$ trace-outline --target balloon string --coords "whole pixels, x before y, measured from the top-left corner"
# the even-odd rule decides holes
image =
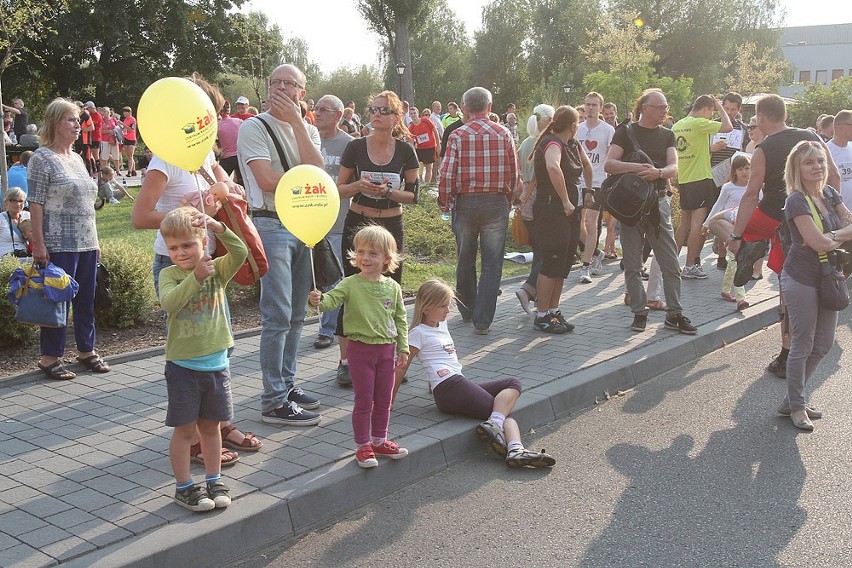
[[[312,289],[317,289],[316,283],[315,270],[314,264],[313,251],[314,247],[308,246],[309,251],[311,270],[312,281],[313,287]],[[317,307],[318,314],[322,313],[318,305]]]
[[[203,193],[200,184],[199,175],[195,173],[194,178],[195,178],[201,211],[204,214],[202,218],[203,220],[203,227],[206,235],[208,231],[207,225],[205,205]]]

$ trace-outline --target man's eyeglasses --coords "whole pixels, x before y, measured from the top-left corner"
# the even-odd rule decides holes
[[[271,79],[269,82],[269,86],[275,88],[282,86],[287,87],[294,87],[304,91],[305,87],[294,81],[285,79]]]
[[[315,109],[314,109],[316,113],[325,112],[330,113],[334,113],[338,112],[338,110],[330,107],[315,107]]]
[[[390,107],[384,106],[381,107],[377,106],[369,106],[368,109],[369,114],[373,114],[378,113],[382,115],[390,115],[395,114],[394,110]]]
[[[653,105],[645,103],[647,104],[643,105],[659,111],[665,111],[667,112],[670,108],[670,106],[666,104],[667,105]]]

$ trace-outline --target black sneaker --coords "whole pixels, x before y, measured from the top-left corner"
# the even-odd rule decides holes
[[[267,412],[262,412],[262,421],[266,423],[296,426],[313,426],[319,424],[321,416],[317,413],[304,410],[298,405],[289,401],[281,407]]]
[[[534,328],[537,330],[553,334],[562,334],[567,333],[567,330],[555,315],[546,314],[544,317],[536,317],[534,320]]]
[[[336,381],[339,386],[346,387],[350,387],[352,384],[349,366],[348,364],[346,365],[339,363],[336,374]]]
[[[231,504],[230,491],[228,487],[221,481],[207,482],[207,496],[214,502],[215,508],[225,508]]]
[[[646,330],[647,322],[648,317],[647,314],[635,314],[633,322],[629,328],[632,331],[639,332],[643,332]]]
[[[317,349],[324,349],[330,347],[333,343],[333,337],[322,334],[319,334],[313,345]]]
[[[216,507],[215,503],[208,495],[204,488],[197,484],[182,490],[176,490],[174,498],[175,503],[189,510],[197,512],[209,511]]]
[[[735,273],[733,282],[735,286],[744,286],[753,277],[753,266],[756,261],[764,257],[767,245],[766,241],[752,241],[750,242],[742,242],[739,250],[736,255],[737,269]]]
[[[313,410],[319,408],[320,404],[318,399],[304,392],[301,388],[295,386],[288,392],[287,399],[290,401],[307,410]]]
[[[569,323],[564,317],[560,310],[556,310],[555,316],[563,326],[567,332],[571,332],[575,329],[574,325]]]
[[[767,367],[767,370],[777,377],[781,379],[786,379],[786,361],[780,361],[779,357],[775,357]]]
[[[664,322],[665,328],[675,330],[685,334],[692,335],[697,334],[697,328],[691,324],[689,319],[681,314],[675,314],[667,317]]]

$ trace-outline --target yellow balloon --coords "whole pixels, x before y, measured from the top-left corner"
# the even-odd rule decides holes
[[[145,143],[156,156],[173,165],[188,171],[195,171],[202,165],[212,148],[216,138],[218,125],[215,110],[209,97],[202,89],[187,79],[171,77],[158,80],[146,89],[139,102],[137,115],[138,127]]]
[[[283,225],[295,236],[307,246],[312,247],[324,238],[336,221],[340,207],[340,199],[336,185],[330,176],[322,169],[312,165],[298,165],[284,174],[277,185],[275,196],[276,211]]]

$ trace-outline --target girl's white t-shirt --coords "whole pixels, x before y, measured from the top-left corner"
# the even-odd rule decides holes
[[[448,330],[446,322],[440,322],[437,328],[421,323],[409,331],[408,339],[409,345],[418,349],[417,358],[426,370],[430,387],[434,391],[435,387],[446,379],[462,373],[462,366],[458,360],[452,338]]]

